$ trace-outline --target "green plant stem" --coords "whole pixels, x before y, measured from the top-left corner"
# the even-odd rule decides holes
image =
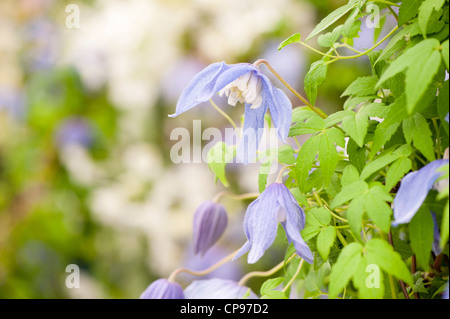
[[[302,268],[304,261],[304,259],[301,259],[298,267],[295,273],[290,280],[283,289],[283,293],[285,293],[287,291],[299,274]]]
[[[327,118],[327,115],[321,110],[312,105],[311,103],[298,92],[283,79],[280,74],[278,74],[266,60],[262,59],[255,61],[254,65],[257,66],[262,63],[263,64],[265,64],[268,69],[288,88],[297,98],[310,108],[317,114],[323,118]]]
[[[396,3],[390,2],[391,1],[381,0],[372,0],[369,2],[374,2],[381,3],[385,4],[389,6],[394,6],[398,7],[401,6]]]
[[[287,262],[283,261],[278,264],[272,268],[266,271],[257,271],[251,272],[242,277],[238,283],[241,286],[245,284],[250,278],[255,277],[267,277],[272,275],[284,267],[284,265],[290,262],[296,255],[294,252],[286,261]]]
[[[355,55],[349,56],[342,56],[334,59],[324,63],[326,64],[330,64],[335,62],[339,60],[350,59],[357,58],[362,56],[365,55],[373,50],[377,47],[392,35],[398,28],[398,26],[395,26],[384,38],[379,41],[373,46],[365,51]]]
[[[188,273],[192,275],[198,276],[202,276],[206,275],[210,273],[224,264],[232,260],[233,257],[238,253],[239,249],[238,249],[227,256],[215,264],[204,270],[200,271],[195,271],[184,268],[179,268],[172,272],[168,278],[169,283],[170,282],[174,282],[177,275],[182,272]]]
[[[397,291],[395,285],[394,279],[393,279],[392,275],[389,275],[389,280],[390,286],[392,297],[392,299],[397,299]]]
[[[347,242],[341,233],[339,229],[336,229],[336,232],[337,236],[343,245],[346,246],[349,244]]]
[[[239,194],[239,195],[231,193],[227,191],[222,191],[215,195],[213,199],[211,200],[215,203],[219,202],[220,199],[224,197],[229,197],[238,200],[242,200],[254,198],[258,197],[261,194],[259,193],[251,193]]]
[[[214,103],[212,99],[209,100],[212,106],[233,126],[240,136],[240,132],[237,127],[235,123],[231,118],[230,116],[229,116]]]
[[[299,42],[299,43],[304,46],[311,50],[312,51],[321,55],[324,56],[331,58],[338,58],[339,56],[330,55],[326,53],[324,53],[308,45],[302,41]]]

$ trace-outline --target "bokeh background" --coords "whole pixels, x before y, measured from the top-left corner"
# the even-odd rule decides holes
[[[298,45],[291,45],[277,53],[277,47],[283,39],[296,32],[306,36],[324,16],[347,1],[339,0],[125,0],[58,1],[54,0],[0,0],[0,298],[136,298],[155,279],[168,276],[173,269],[182,266],[197,269],[205,268],[245,243],[242,221],[247,203],[224,198],[222,202],[229,214],[229,227],[218,244],[203,257],[192,256],[192,215],[197,207],[223,189],[205,163],[175,165],[170,160],[170,132],[177,127],[184,127],[191,131],[193,119],[201,119],[203,128],[212,127],[223,128],[231,126],[218,112],[208,105],[202,105],[174,119],[166,115],[173,113],[180,93],[192,77],[208,64],[223,60],[228,63],[249,62],[265,57],[298,91],[303,91],[302,80],[311,63],[320,57]],[[358,76],[369,74],[370,68],[365,60],[332,64],[326,83],[320,87],[318,103],[327,113],[340,109],[344,103],[339,94]],[[285,254],[274,247],[255,266],[246,265],[245,258],[219,268],[212,276],[237,280],[248,270],[269,268]],[[235,193],[258,191],[258,166],[229,165],[226,172]],[[68,264],[77,264],[81,270],[80,289],[68,289],[65,284]],[[80,10],[80,28],[67,28],[68,4],[76,4]],[[373,42],[373,30],[363,30],[354,46],[358,48],[370,47]],[[238,122],[243,111],[242,105],[233,109],[217,96],[217,103]],[[186,285],[194,277],[180,274],[181,285]],[[289,94],[294,105],[299,103]]]

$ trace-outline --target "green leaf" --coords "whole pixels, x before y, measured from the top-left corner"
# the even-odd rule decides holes
[[[301,40],[301,35],[300,33],[296,33],[290,36],[281,43],[278,47],[278,52],[286,46],[293,43],[299,43]]]
[[[305,219],[306,224],[315,226],[319,228],[321,228],[329,225],[331,221],[331,216],[330,212],[326,209],[322,207],[318,208],[314,208],[308,211],[306,215],[306,221]]]
[[[334,142],[337,145],[344,149],[345,147],[345,137],[344,133],[340,130],[334,127],[333,127],[326,130],[326,133],[330,140]]]
[[[311,64],[311,66],[308,72],[305,76],[304,81],[304,88],[307,95],[311,104],[314,105],[317,97],[317,87],[323,84],[326,78],[328,66],[322,59]]]
[[[274,290],[269,290],[266,295],[261,296],[261,299],[288,299],[288,298],[282,291]]]
[[[269,174],[272,164],[274,160],[273,156],[270,156],[265,159],[260,166],[258,178],[258,181],[259,191],[262,192],[265,190],[267,182],[267,178]]]
[[[316,155],[319,150],[319,145],[318,136],[312,136],[303,144],[299,151],[295,168],[295,174],[297,182],[298,189],[303,193],[305,188],[305,183],[309,175],[309,171],[311,170],[313,162],[315,159]]]
[[[332,247],[335,240],[336,235],[336,231],[334,227],[332,226],[326,226],[328,227],[322,229],[317,238],[317,249],[321,256],[323,260],[327,260],[330,252],[331,247]]]
[[[360,77],[350,84],[341,96],[341,97],[346,96],[354,95],[357,96],[365,96],[374,94],[377,92],[376,85],[379,79],[375,76],[363,76],[365,77]]]
[[[434,144],[432,138],[432,132],[425,117],[418,112],[411,117],[403,121],[403,130],[406,141],[410,144],[413,140],[414,146],[430,161],[435,161]]]
[[[378,87],[387,80],[397,74],[406,70],[406,82],[405,86],[407,99],[406,108],[410,114],[412,114],[418,102],[427,89],[433,78],[436,74],[440,65],[441,56],[438,50],[440,46],[439,40],[433,39],[427,39],[406,50],[403,54],[393,61],[382,75],[376,87]]]
[[[406,46],[406,41],[404,41],[405,37],[410,38],[420,33],[420,29],[417,23],[415,23],[405,27],[396,33],[391,39],[388,44],[383,50],[380,55],[377,59],[374,64],[376,64],[383,60],[388,58],[392,56],[393,54]]]
[[[331,114],[324,120],[325,122],[325,128],[327,128],[339,123],[340,122],[347,116],[350,116],[355,114],[354,112],[347,110],[342,110],[344,111],[339,111]]]
[[[367,262],[371,264],[377,265],[386,272],[407,283],[411,285],[413,284],[412,277],[407,267],[401,258],[401,256],[396,252],[393,249],[387,242],[381,239],[376,238],[369,241],[365,246]]]
[[[353,277],[353,281],[355,286],[358,290],[358,294],[360,299],[380,299],[384,297],[385,289],[383,277],[383,273],[380,268],[369,263],[366,257],[364,255]]]
[[[270,290],[272,290],[276,288],[284,281],[284,277],[276,277],[278,278],[274,278],[266,280],[262,285],[260,289],[260,294],[263,295],[267,294]]]
[[[400,26],[404,24],[413,18],[418,14],[418,10],[421,4],[424,0],[408,0],[406,1],[402,1],[402,3],[399,10],[398,21],[398,25]]]
[[[437,11],[438,10],[442,7],[445,2],[445,0],[424,0],[418,10],[418,23],[422,33],[425,38],[426,38],[427,32],[427,25],[433,11],[433,10]]]
[[[293,109],[292,114],[292,123],[301,122],[314,117],[321,118],[318,114],[313,111],[310,107],[306,106],[302,107],[297,107]]]
[[[359,147],[354,140],[350,138],[348,141],[347,146],[347,151],[349,158],[350,163],[357,168],[357,169],[360,173],[366,165],[366,151],[364,147]]]
[[[294,157],[295,152],[291,146],[286,144],[283,144],[278,150],[278,160],[282,163],[288,164],[290,165],[295,163],[295,155]]]
[[[442,48],[441,51],[442,57],[446,67],[447,71],[449,70],[449,40],[446,40],[446,41],[442,43],[441,48]]]
[[[365,114],[357,112],[353,115],[350,115],[344,118],[342,122],[342,127],[345,132],[356,142],[359,147],[362,147],[364,144],[364,139],[367,133],[368,124],[369,120]]]
[[[326,187],[330,183],[332,175],[333,175],[336,168],[339,160],[339,156],[337,152],[336,148],[333,142],[329,137],[327,133],[323,133],[325,134],[320,135],[319,146],[319,154],[318,158],[320,162],[320,165],[323,176],[324,184]]]
[[[359,173],[357,169],[352,165],[347,165],[343,171],[343,172],[341,180],[341,185],[344,186],[348,185],[359,180]]]
[[[418,266],[422,268],[424,271],[428,271],[431,252],[433,241],[433,234],[434,224],[433,219],[429,210],[423,205],[417,212],[412,219],[409,224],[409,232],[410,236],[411,246],[416,256]]]
[[[348,12],[354,8],[358,5],[358,2],[352,1],[349,2],[349,3],[335,10],[322,20],[313,30],[308,36],[305,41],[307,41],[321,32],[327,28]]]
[[[377,153],[385,144],[392,136],[397,130],[403,119],[407,117],[405,110],[406,104],[406,99],[404,94],[392,104],[388,106],[388,111],[386,116],[383,121],[377,127],[374,134],[372,148],[368,158],[373,159]]]
[[[360,234],[361,228],[361,224],[365,210],[364,209],[364,204],[365,196],[360,196],[355,198],[351,201],[347,210],[346,215],[350,228],[355,236],[356,237],[358,238],[362,235]]]
[[[373,174],[377,172],[388,165],[394,161],[398,159],[399,155],[389,154],[388,155],[384,155],[379,157],[366,165],[361,173],[360,179],[363,180],[367,179],[369,177]]]
[[[389,232],[391,222],[390,218],[392,211],[389,205],[385,202],[371,193],[364,195],[364,204],[367,214],[378,227],[385,233]]]
[[[218,178],[222,182],[226,188],[229,184],[226,178],[225,172],[225,168],[226,164],[230,162],[234,158],[235,154],[235,146],[229,146],[223,142],[219,142],[213,146],[208,153],[207,157],[208,167],[212,170],[216,177],[216,182]]]
[[[360,180],[357,181],[343,187],[340,193],[334,198],[332,202],[331,207],[333,209],[339,206],[368,191],[368,185],[364,181]]]
[[[325,123],[323,119],[319,117],[311,117],[313,118],[309,118],[306,122],[298,122],[290,128],[289,136],[294,136],[306,134],[313,134],[315,133],[323,130],[325,126]]]
[[[343,25],[339,25],[339,26],[335,28],[332,32],[327,33],[320,36],[319,36],[317,41],[320,46],[325,47],[330,47],[338,40],[342,33]]]
[[[412,166],[412,162],[409,158],[401,157],[390,166],[387,172],[385,187],[386,191],[390,191],[403,177],[406,173],[408,173]]]
[[[332,299],[336,297],[340,293],[350,280],[357,270],[361,261],[363,248],[361,244],[354,242],[344,247],[339,256],[336,263],[333,265],[332,270],[330,275],[329,298]]]

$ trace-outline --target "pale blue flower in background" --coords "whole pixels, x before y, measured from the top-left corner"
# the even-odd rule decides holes
[[[92,145],[93,141],[93,131],[91,126],[87,120],[80,117],[73,116],[75,117],[70,117],[62,121],[57,130],[55,138],[57,145],[61,147],[63,146],[72,145],[76,144],[84,147],[88,147]]]
[[[393,203],[394,220],[392,224],[394,226],[401,224],[409,223],[419,209],[426,198],[429,192],[433,187],[437,179],[441,176],[441,172],[437,171],[442,165],[448,165],[449,161],[448,159],[440,159],[432,162],[423,167],[419,170],[408,174],[402,179],[401,184]]]
[[[305,227],[305,214],[287,187],[281,183],[273,183],[267,187],[261,195],[254,201],[249,206],[246,212],[244,222],[244,229],[248,240],[237,254],[233,257],[233,261],[249,251],[248,259],[248,263],[255,263],[262,257],[266,249],[270,247],[275,239],[277,232],[278,223],[281,223],[285,231],[289,243],[293,243],[297,254],[307,262],[312,263],[314,258],[310,249],[302,238],[299,232]]]
[[[236,282],[231,280],[214,278],[215,279],[197,280],[193,281],[184,291],[186,299],[243,299],[247,295],[248,295],[246,299],[256,299],[258,298],[255,293],[250,290],[250,288],[240,285]]]
[[[148,288],[141,294],[140,299],[185,299],[182,287],[176,282],[171,282],[166,279],[158,279],[148,286]]]
[[[245,164],[252,160],[261,140],[265,113],[269,109],[274,125],[278,130],[278,136],[284,143],[287,139],[291,122],[292,105],[289,99],[283,91],[273,86],[270,80],[254,64],[242,63],[229,65],[224,62],[218,62],[210,65],[204,69],[193,78],[181,95],[176,107],[176,112],[169,116],[174,117],[210,99],[217,93],[228,97],[228,104],[235,106],[238,102],[245,103],[245,118],[243,128],[243,137],[238,150],[238,156]]]

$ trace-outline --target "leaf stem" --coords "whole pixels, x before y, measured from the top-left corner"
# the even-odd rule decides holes
[[[258,59],[254,64],[256,67],[260,64],[265,64],[268,69],[289,89],[294,95],[306,105],[309,107],[316,113],[324,119],[328,116],[321,110],[315,107],[305,98],[291,86],[282,78],[280,74],[277,73],[269,63],[269,62],[264,59]]]
[[[301,259],[298,267],[295,273],[290,280],[283,289],[282,292],[285,293],[289,288],[292,284],[293,282],[299,274],[302,268],[304,261],[304,259]]]
[[[377,47],[392,35],[398,28],[398,26],[395,26],[384,38],[379,41],[373,46],[365,51],[355,55],[347,56],[342,56],[329,61],[325,62],[325,64],[330,64],[335,62],[339,60],[351,59],[360,57],[364,55],[365,55],[373,50]]]
[[[195,276],[202,276],[206,275],[210,273],[224,264],[232,260],[232,258],[236,255],[239,250],[240,249],[238,249],[225,257],[221,260],[215,264],[204,270],[200,271],[195,271],[184,268],[179,268],[173,271],[168,278],[169,283],[170,282],[174,282],[177,275],[182,272],[188,273]]]
[[[227,114],[222,110],[214,103],[212,99],[209,100],[209,101],[214,108],[231,124],[238,133],[240,136],[240,132],[235,123],[228,114]]]
[[[285,261],[287,262],[283,261],[278,264],[272,268],[266,271],[257,271],[251,272],[242,277],[238,283],[241,286],[245,284],[250,278],[255,277],[267,277],[272,275],[282,268],[283,268],[285,264],[289,263],[296,255],[296,253],[294,253]]]
[[[238,200],[242,200],[254,198],[258,197],[261,194],[259,193],[254,193],[236,194],[231,193],[227,191],[222,191],[215,195],[213,199],[211,200],[215,203],[219,202],[220,199],[224,197],[229,197]]]

